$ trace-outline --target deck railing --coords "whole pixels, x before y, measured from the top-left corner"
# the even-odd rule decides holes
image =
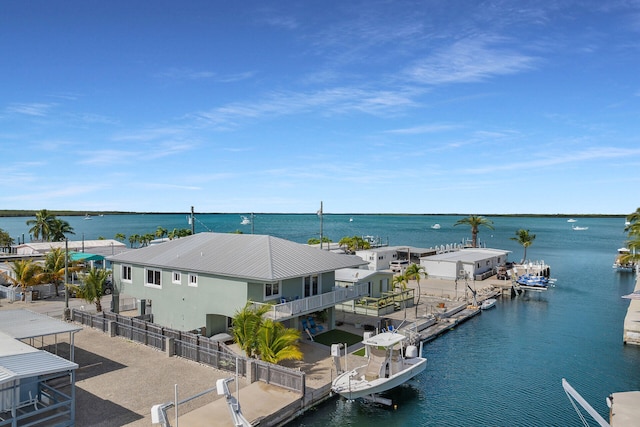
[[[289,301],[284,301],[278,304],[272,304],[256,302],[252,303],[254,309],[263,306],[269,306],[269,311],[264,315],[275,320],[283,320],[301,315],[310,313],[334,306],[345,301],[351,300],[368,295],[368,284],[361,284],[351,287],[335,287],[333,291],[300,299]]]

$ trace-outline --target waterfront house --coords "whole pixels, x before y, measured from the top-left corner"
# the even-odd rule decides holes
[[[208,336],[227,332],[234,314],[250,301],[257,305],[269,305],[267,316],[280,321],[289,327],[300,329],[299,319],[317,312],[324,312],[328,327],[332,328],[335,321],[335,304],[367,294],[366,284],[348,288],[336,287],[335,271],[344,268],[355,268],[366,263],[360,257],[332,253],[272,236],[207,232],[181,238],[108,257],[113,265],[114,292],[135,297],[141,302],[140,311],[152,312],[154,323],[180,330],[196,330]]]
[[[482,280],[494,274],[497,268],[506,264],[509,251],[497,249],[481,248],[466,248],[460,250],[442,253],[421,258],[420,263],[428,274],[430,278],[437,278],[453,280],[467,277],[470,280]]]

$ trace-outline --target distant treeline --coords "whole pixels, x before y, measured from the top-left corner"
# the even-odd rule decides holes
[[[103,215],[128,215],[137,214],[156,215],[179,214],[189,214],[185,211],[179,212],[138,212],[116,211],[83,211],[61,210],[49,210],[49,212],[56,216],[84,216],[88,214],[92,216]],[[486,217],[539,217],[562,218],[615,218],[626,217],[628,214],[528,214],[524,213],[518,214],[497,214],[477,214]],[[385,216],[468,216],[468,213],[448,213],[440,214],[428,213],[420,214],[398,213],[360,213],[356,214],[342,213],[325,213],[322,215],[339,215],[362,216],[366,215]],[[33,217],[38,210],[0,210],[0,217]],[[255,213],[261,215],[308,215],[312,213],[268,213]],[[196,212],[194,213],[200,215],[204,214],[211,215],[240,214],[232,212],[223,213],[215,212]]]

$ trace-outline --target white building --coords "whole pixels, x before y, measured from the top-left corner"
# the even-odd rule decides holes
[[[494,273],[496,268],[506,263],[509,251],[485,248],[469,248],[420,258],[420,263],[425,269],[429,276],[433,278],[440,278],[450,280],[467,277],[477,280],[482,280]]]

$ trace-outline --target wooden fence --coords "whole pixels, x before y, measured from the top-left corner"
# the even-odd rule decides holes
[[[251,377],[255,380],[276,385],[303,394],[305,390],[305,376],[304,372],[258,360],[245,358],[237,355],[223,343],[204,336],[164,327],[136,317],[123,316],[112,312],[91,313],[72,308],[72,320],[79,323],[131,340],[162,351],[171,350],[170,354],[208,365],[220,370],[236,373],[236,368],[239,375],[248,376],[248,367],[252,368]],[[174,345],[169,350],[166,345]]]

